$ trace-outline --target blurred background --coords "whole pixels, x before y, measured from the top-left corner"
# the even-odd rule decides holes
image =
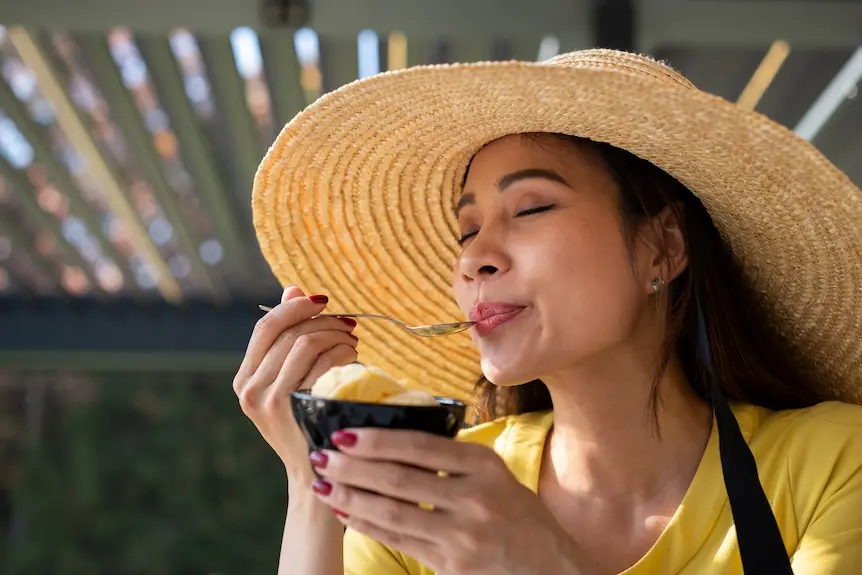
[[[255,167],[281,126],[317,96],[357,78],[416,64],[502,59],[544,60],[561,52],[590,47],[612,47],[648,53],[671,63],[701,88],[761,112],[811,140],[858,184],[862,184],[862,1],[843,0],[0,0],[0,572],[7,575],[275,573],[285,502],[284,470],[237,406],[230,384],[258,312],[256,304],[277,302],[280,290],[258,252],[250,220],[249,197]]]

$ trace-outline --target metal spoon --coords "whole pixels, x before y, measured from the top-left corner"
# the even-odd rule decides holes
[[[434,337],[452,335],[466,330],[472,327],[476,323],[470,321],[427,325],[419,326],[410,326],[396,319],[381,315],[356,313],[345,313],[343,314],[321,314],[316,317],[362,318],[378,319],[388,321],[397,325],[413,335],[421,337]],[[263,305],[258,305],[262,311],[269,312],[273,308]]]

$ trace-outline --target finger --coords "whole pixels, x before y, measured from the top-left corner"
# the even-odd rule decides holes
[[[416,505],[336,483],[330,483],[331,489],[328,495],[317,494],[316,496],[327,505],[348,515],[351,519],[363,520],[385,529],[395,531],[427,541],[432,534],[446,532],[451,527],[452,517],[448,512],[435,510],[425,510]]]
[[[385,528],[365,520],[349,516],[340,519],[344,525],[357,532],[369,537],[375,541],[415,559],[426,565],[432,565],[439,564],[440,548],[439,544],[423,538],[408,535],[403,532]]]
[[[348,332],[353,329],[336,318],[314,318],[284,332],[265,358],[256,372],[244,393],[252,395],[260,393],[271,387],[274,392],[285,394],[295,391],[305,378],[318,355],[340,345],[355,346],[358,340]],[[297,347],[300,352],[297,359],[297,354],[291,355]]]
[[[273,384],[284,367],[289,351],[298,339],[309,333],[332,331],[332,332],[349,332],[354,328],[337,318],[325,317],[317,317],[299,323],[283,331],[271,346],[255,371],[245,377],[245,381],[237,387],[236,380],[234,386],[238,396],[244,396],[246,402],[255,398],[263,389]],[[304,377],[304,374],[300,374],[296,377]]]
[[[285,368],[288,355],[293,346],[302,338],[310,334],[328,332],[349,333],[354,329],[352,325],[346,323],[338,318],[326,317],[319,317],[306,320],[283,331],[276,340],[261,362],[253,377],[268,382],[273,382],[281,371]],[[340,340],[332,339],[333,347]],[[308,371],[306,371],[298,375],[304,378]],[[355,340],[349,338],[355,345]]]
[[[453,474],[464,474],[483,473],[490,470],[491,466],[503,464],[500,458],[491,449],[477,444],[462,442],[420,431],[377,428],[354,428],[335,433],[352,434],[356,440],[345,443],[334,437],[335,442],[343,452],[355,457],[372,460],[399,462],[434,471],[443,471]]]
[[[286,303],[292,299],[305,296],[304,292],[296,285],[288,285],[284,290],[282,294],[281,302],[282,304]]]
[[[397,463],[365,460],[351,457],[334,450],[323,450],[319,452],[327,459],[325,465],[315,467],[319,475],[331,482],[369,491],[385,496],[416,504],[430,504],[436,509],[452,509],[457,508],[464,492],[464,482],[463,478],[442,476],[429,470]]]
[[[249,353],[248,349],[239,367],[234,379],[233,386],[235,392],[238,396],[242,394],[243,390],[247,385],[252,374],[254,373],[255,365],[252,363],[254,359]],[[282,305],[291,299],[304,296],[303,292],[296,285],[288,285],[283,291],[281,301]],[[251,337],[253,341],[258,325],[256,325]],[[250,348],[252,341],[250,340],[248,347]]]
[[[288,353],[278,377],[279,393],[288,393],[296,390],[305,379],[321,355],[340,345],[344,345],[355,348],[358,343],[357,337],[343,331],[328,330],[328,331],[308,333],[298,337]]]
[[[254,328],[242,363],[238,371],[247,377],[255,372],[271,347],[281,334],[285,330],[317,315],[325,308],[326,302],[322,297],[313,296],[309,297],[296,297],[278,305],[259,319]]]
[[[333,367],[345,365],[356,362],[358,358],[358,354],[355,346],[343,345],[339,345],[331,349],[320,354],[305,378],[298,387],[299,390],[304,390],[311,389],[317,379]]]

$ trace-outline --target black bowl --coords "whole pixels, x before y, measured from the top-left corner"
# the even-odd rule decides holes
[[[449,398],[437,398],[439,405],[433,406],[406,406],[327,399],[300,392],[293,392],[291,399],[292,411],[299,426],[305,436],[311,450],[322,449],[336,449],[331,440],[332,433],[345,428],[376,427],[380,428],[417,430],[445,437],[454,437],[463,426],[465,415],[465,404]]]

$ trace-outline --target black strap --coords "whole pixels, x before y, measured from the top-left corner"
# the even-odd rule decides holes
[[[698,300],[695,295],[697,318],[697,342],[698,352],[708,374],[712,406],[718,429],[720,458],[724,480],[736,532],[744,573],[748,575],[793,575],[792,567],[775,518],[759,479],[756,461],[726,400],[717,383],[712,364],[703,314]]]

